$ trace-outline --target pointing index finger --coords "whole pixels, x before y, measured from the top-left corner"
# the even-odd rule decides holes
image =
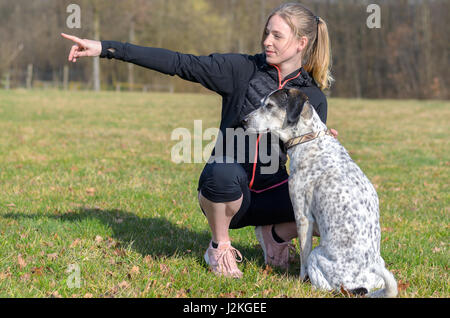
[[[72,41],[82,46],[84,46],[84,44],[82,40],[75,36],[70,35],[63,33],[61,33],[61,37],[62,35],[63,37]]]

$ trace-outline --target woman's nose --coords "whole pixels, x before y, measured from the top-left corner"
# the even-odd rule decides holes
[[[263,42],[264,47],[266,48],[271,44],[270,35],[268,35]]]

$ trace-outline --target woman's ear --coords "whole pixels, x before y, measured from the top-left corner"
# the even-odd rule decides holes
[[[308,43],[308,38],[305,36],[303,36],[299,38],[298,43],[297,52],[302,52],[306,47]]]

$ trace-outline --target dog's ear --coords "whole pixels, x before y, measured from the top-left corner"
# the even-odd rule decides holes
[[[312,105],[308,102],[310,101],[305,101],[304,105],[303,103],[303,108],[301,114],[302,117],[306,119],[311,119],[313,115],[313,110]]]
[[[298,89],[290,89],[288,92],[288,103],[286,111],[287,121],[287,125],[295,125],[298,121],[301,114],[302,114],[305,103],[308,103],[308,97]]]

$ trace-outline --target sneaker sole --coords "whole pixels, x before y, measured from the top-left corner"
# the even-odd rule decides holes
[[[204,257],[205,262],[209,265],[210,265],[209,259],[208,252],[205,252]]]
[[[261,247],[262,247],[264,255],[264,261],[267,265],[267,260],[266,249],[264,243],[262,231],[262,226],[258,226],[256,227],[255,228],[255,233],[256,237],[259,242]]]

